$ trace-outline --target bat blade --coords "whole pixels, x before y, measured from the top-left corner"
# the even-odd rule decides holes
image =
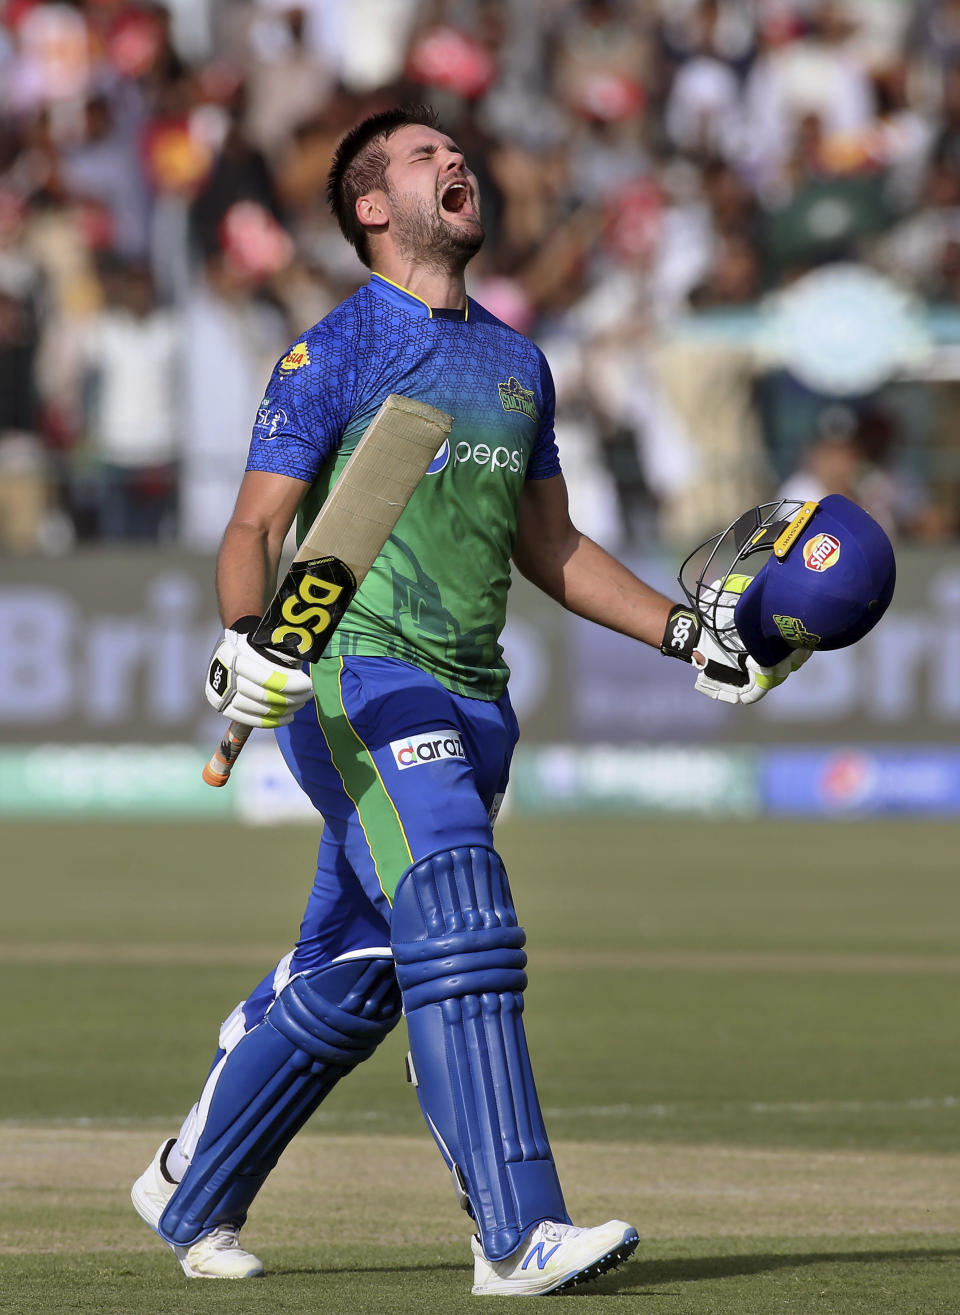
[[[293,561],[333,554],[346,564],[361,581],[388,538],[413,493],[451,429],[454,418],[428,404],[392,393],[387,397],[346,464],[330,496],[324,504],[305,537]]]
[[[252,643],[282,652],[290,661],[316,661],[319,657],[452,426],[452,418],[427,404],[394,394],[387,397],[359,442],[301,544],[288,573],[252,637]]]
[[[293,663],[317,660],[322,654],[364,578],[392,532],[411,497],[452,428],[453,417],[425,403],[393,393],[387,397],[365,431],[297,551],[290,568],[251,638],[251,644],[281,652]],[[203,770],[203,780],[213,786],[224,786],[251,728],[232,721],[218,748]]]

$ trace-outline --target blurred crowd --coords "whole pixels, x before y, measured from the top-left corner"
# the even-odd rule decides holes
[[[431,102],[479,175],[488,239],[470,274],[470,293],[545,349],[558,382],[558,439],[578,524],[613,549],[690,545],[759,500],[844,492],[869,508],[900,540],[956,538],[960,468],[952,435],[960,405],[960,0],[209,0],[6,1],[0,26],[0,551],[60,553],[79,541],[167,541],[203,552],[215,547],[232,506],[262,388],[284,347],[367,278],[325,208],[324,181],[337,137],[363,114],[403,101]]]

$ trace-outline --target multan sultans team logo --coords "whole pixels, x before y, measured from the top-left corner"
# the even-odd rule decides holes
[[[292,347],[280,363],[280,371],[289,372],[310,364],[311,362],[306,342],[300,342]]]
[[[536,420],[537,416],[535,403],[534,392],[524,387],[517,378],[510,376],[507,381],[498,384],[498,393],[504,410],[520,412],[532,420]]]
[[[821,635],[808,631],[800,618],[782,615],[774,614],[773,619],[786,642],[796,647],[813,650],[818,647],[821,641]]]

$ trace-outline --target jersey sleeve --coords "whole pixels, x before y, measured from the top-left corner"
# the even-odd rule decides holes
[[[257,412],[245,469],[277,473],[312,482],[329,456],[339,447],[350,415],[356,381],[355,356],[341,335],[321,324],[293,346],[275,366]]]
[[[545,357],[539,352],[541,404],[539,430],[528,460],[525,474],[527,480],[549,478],[562,473],[554,432],[555,416],[555,389],[551,371]]]

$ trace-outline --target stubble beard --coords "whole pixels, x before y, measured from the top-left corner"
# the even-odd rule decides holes
[[[435,273],[461,273],[483,244],[485,234],[479,217],[471,227],[445,222],[436,211],[430,210],[420,197],[401,193],[392,195],[395,207],[391,223],[394,240],[400,255]]]

